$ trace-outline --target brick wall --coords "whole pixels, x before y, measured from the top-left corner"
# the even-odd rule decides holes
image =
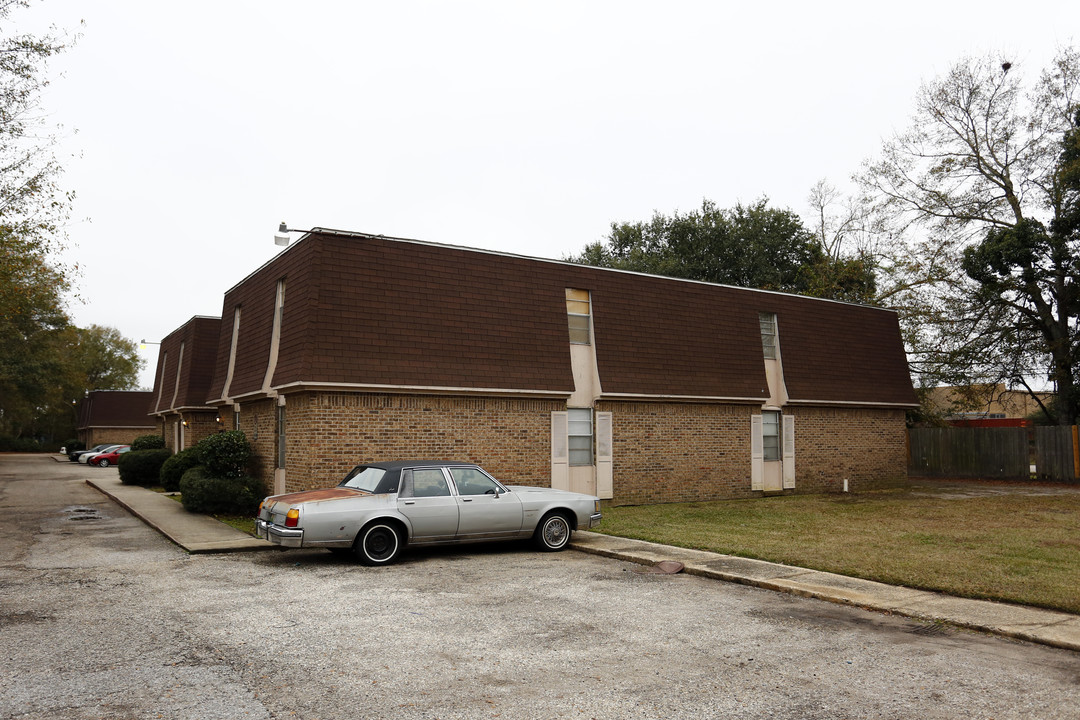
[[[753,410],[749,405],[737,405],[637,403],[605,401],[597,405],[597,411],[612,411],[613,443],[614,504],[643,504],[751,497],[758,494],[750,492],[750,416]]]
[[[356,464],[381,460],[412,459],[447,459],[476,462],[509,484],[550,485],[550,415],[566,407],[560,401],[324,392],[303,392],[287,396],[286,491],[333,486]],[[603,401],[596,409],[613,413],[614,504],[640,504],[758,497],[762,493],[750,491],[750,415],[760,411],[751,405]],[[785,411],[796,418],[796,492],[839,492],[846,477],[852,491],[906,484],[906,436],[903,411],[790,407]],[[271,489],[277,449],[275,401],[264,400],[243,404],[239,422],[256,455],[256,473]]]
[[[276,459],[277,438],[276,433],[276,401],[267,399],[241,404],[239,428],[244,434],[251,445],[253,454],[252,471],[255,476],[262,480],[268,493],[272,492]],[[311,457],[306,450],[297,450],[301,455]],[[290,492],[295,488],[289,487]]]
[[[199,412],[195,413],[184,413],[184,419],[188,420],[188,425],[185,429],[184,438],[185,449],[192,447],[205,438],[225,429],[223,425],[218,425],[216,412]]]
[[[286,409],[287,440],[286,487],[290,491],[335,485],[353,466],[365,462],[407,459],[443,459],[476,462],[508,484],[550,485],[550,414],[566,408],[564,402],[544,400],[309,392],[288,395]],[[273,416],[260,409],[249,411],[246,405],[241,410],[241,424],[263,462],[262,477],[266,482],[272,481],[275,447]],[[258,440],[249,427],[252,415],[258,416]]]
[[[102,443],[112,444],[130,444],[136,437],[155,433],[155,428],[149,426],[142,428],[118,428],[96,427],[79,431],[80,438],[88,449]]]
[[[750,491],[750,415],[761,411],[746,405],[627,403],[606,401],[597,407],[613,413],[614,504],[642,504],[756,497],[762,493]],[[841,492],[846,477],[851,491],[900,486],[907,483],[906,434],[903,410],[841,409],[788,406],[784,412],[795,417],[796,461],[796,493]]]
[[[798,492],[841,492],[844,478],[849,479],[849,489],[853,491],[902,486],[907,484],[907,435],[904,410],[858,409],[844,409],[813,407],[789,407],[784,411],[795,416],[796,461],[796,484]]]

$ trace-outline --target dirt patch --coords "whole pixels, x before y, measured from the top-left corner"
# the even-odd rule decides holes
[[[962,499],[974,497],[983,497],[1017,495],[1036,496],[1075,495],[1080,494],[1080,485],[1069,485],[1035,482],[1023,482],[992,480],[940,480],[920,478],[912,479],[911,494],[921,496],[930,496],[943,499]]]

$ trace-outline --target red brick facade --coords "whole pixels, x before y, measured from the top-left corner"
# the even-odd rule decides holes
[[[513,484],[550,485],[550,414],[566,406],[558,401],[473,397],[312,392],[287,395],[286,410],[286,479],[288,491],[335,485],[352,467],[363,462],[409,458],[478,462],[500,479]],[[275,448],[264,429],[272,427],[267,409],[260,402],[251,412],[246,404],[241,411],[241,425],[263,458],[275,458]],[[251,433],[244,419],[255,413],[261,417],[258,436]],[[273,473],[264,471],[263,480],[272,481]]]
[[[850,491],[895,487],[907,484],[907,435],[904,410],[872,409],[845,409],[795,406],[784,410],[795,417],[796,452],[795,457],[797,490],[801,492],[840,492],[843,488],[843,480],[848,478]]]
[[[560,401],[489,398],[323,392],[289,394],[286,404],[286,490],[293,491],[326,487],[337,483],[355,464],[399,458],[450,459],[477,462],[508,483],[550,486],[550,413],[566,409]],[[758,411],[754,406],[730,404],[618,402],[600,402],[596,410],[613,413],[614,504],[641,504],[758,497],[763,493],[751,491],[750,416]],[[891,410],[790,407],[785,411],[796,418],[796,492],[840,492],[846,478],[852,491],[900,485],[906,482],[906,438],[902,411]],[[239,421],[257,456],[256,474],[272,489],[277,455],[277,403],[264,400],[242,404]]]

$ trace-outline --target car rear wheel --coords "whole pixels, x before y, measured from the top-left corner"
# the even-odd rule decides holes
[[[103,458],[97,461],[98,466],[103,468],[111,466],[110,465],[110,463],[108,459]]]
[[[354,552],[361,563],[368,566],[389,565],[398,555],[401,549],[401,536],[397,528],[386,522],[376,521],[363,528],[357,538],[354,548]]]
[[[559,551],[565,548],[570,539],[572,529],[570,523],[565,516],[559,513],[551,513],[542,519],[534,534],[534,541],[538,548],[545,551]]]

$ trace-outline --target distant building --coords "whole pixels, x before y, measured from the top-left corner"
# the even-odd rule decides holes
[[[1008,389],[1004,384],[977,384],[969,387],[943,386],[934,388],[930,391],[929,402],[930,409],[942,415],[949,424],[958,426],[999,427],[1031,426],[1030,417],[1042,411],[1039,404],[1028,392]],[[1045,404],[1051,403],[1054,393],[1039,393],[1038,397]]]
[[[117,391],[98,390],[90,392],[80,403],[77,426],[77,437],[88,448],[104,443],[115,444],[130,444],[137,436],[155,433],[155,424],[146,414],[152,393],[147,391]]]
[[[196,316],[162,340],[159,351],[154,393],[148,405],[155,419],[158,432],[165,438],[166,446],[176,452],[192,446],[205,437],[221,429],[220,419],[217,409],[207,403],[216,357],[220,328],[220,318]]]
[[[260,476],[277,492],[334,485],[354,465],[367,461],[422,458],[476,461],[510,483],[547,485],[598,494],[617,503],[648,503],[760,496],[772,492],[818,492],[906,484],[905,410],[917,406],[894,311],[786,294],[674,279],[445,245],[328,230],[314,230],[225,293],[212,362],[208,335],[189,323],[164,340],[154,392],[154,411],[173,447],[189,446],[193,437],[166,424],[212,414],[217,428],[243,430],[257,452]]]

